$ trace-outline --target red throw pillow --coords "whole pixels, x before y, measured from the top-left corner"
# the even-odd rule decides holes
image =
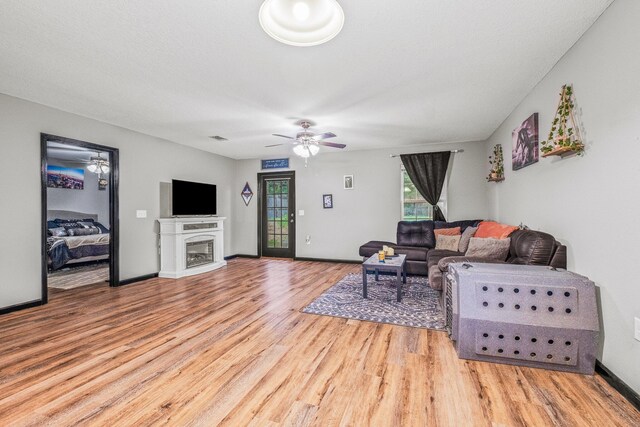
[[[447,228],[435,229],[434,232],[435,236],[442,235],[460,235],[461,233],[461,228],[459,227],[456,227],[452,228]]]
[[[478,228],[474,236],[476,238],[490,238],[503,239],[509,237],[509,235],[519,228],[518,227],[499,223],[491,221],[482,221],[478,226]]]

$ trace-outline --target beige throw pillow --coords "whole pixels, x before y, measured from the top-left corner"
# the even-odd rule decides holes
[[[461,235],[436,235],[436,245],[435,249],[441,249],[445,250],[458,251],[459,244]]]
[[[510,245],[510,238],[501,239],[489,238],[474,238],[476,237],[470,239],[469,247],[464,255],[468,257],[477,257],[505,261],[508,257]]]
[[[464,253],[466,253],[467,250],[471,239],[474,235],[478,227],[474,227],[468,226],[462,234],[461,237],[459,244],[458,251]]]

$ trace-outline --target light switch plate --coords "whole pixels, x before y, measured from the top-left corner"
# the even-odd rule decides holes
[[[145,210],[136,210],[136,218],[146,218],[147,216],[147,211]]]
[[[640,341],[640,318],[635,317],[635,327],[634,338],[639,341]]]
[[[302,216],[304,216],[304,212],[306,211],[302,210],[299,210],[299,214],[297,215]]]

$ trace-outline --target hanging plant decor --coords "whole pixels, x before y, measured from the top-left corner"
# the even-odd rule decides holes
[[[493,150],[493,154],[489,156],[489,164],[491,165],[491,169],[489,175],[485,178],[490,182],[499,182],[504,180],[504,169],[503,150],[501,144],[496,144]]]
[[[582,155],[584,151],[584,145],[581,138],[579,128],[576,124],[574,113],[573,89],[571,85],[564,85],[560,94],[560,100],[553,120],[551,129],[548,136],[548,140],[542,142],[541,150],[544,157],[555,155],[564,156],[572,154]]]

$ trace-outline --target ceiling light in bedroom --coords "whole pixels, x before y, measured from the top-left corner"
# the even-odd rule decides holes
[[[335,37],[342,29],[344,22],[344,12],[336,0],[264,0],[259,12],[259,22],[266,33],[276,40],[289,45],[298,46],[312,46],[324,43]]]
[[[90,162],[87,167],[90,172],[100,174],[107,174],[110,170],[110,166],[108,160],[101,157],[99,152],[97,157],[91,157]]]

